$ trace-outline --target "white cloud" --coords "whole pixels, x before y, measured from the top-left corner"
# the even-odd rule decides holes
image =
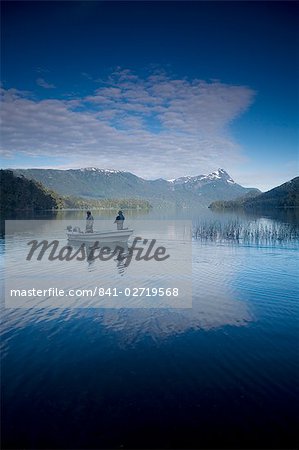
[[[51,84],[50,84],[47,82],[42,78],[38,78],[36,81],[37,85],[46,89],[51,89],[55,88],[55,85]]]
[[[140,176],[172,178],[186,174],[196,174],[209,171],[219,166],[230,167],[231,163],[242,160],[242,151],[229,132],[229,124],[249,107],[254,97],[254,92],[246,86],[232,86],[215,81],[210,83],[200,80],[172,79],[164,73],[157,73],[142,80],[127,70],[119,70],[108,77],[97,90],[88,96],[69,100],[53,99],[37,100],[22,92],[2,89],[2,150],[8,158],[17,155],[23,159],[28,157],[28,166],[30,166],[29,157],[33,155],[53,158],[53,167],[55,159],[65,156],[64,167],[79,167],[93,165],[132,171]],[[43,81],[48,87],[54,87]]]

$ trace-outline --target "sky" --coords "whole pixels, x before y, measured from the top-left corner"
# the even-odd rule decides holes
[[[1,7],[1,168],[67,168],[96,167],[130,171],[141,177],[173,179],[180,176],[206,174],[223,167],[239,184],[267,190],[298,175],[299,117],[298,56],[298,2],[223,1],[164,2],[34,1],[3,1]]]

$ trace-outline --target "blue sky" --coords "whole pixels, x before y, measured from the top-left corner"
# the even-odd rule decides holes
[[[1,66],[3,123],[1,130],[2,167],[51,167],[64,168],[93,166],[131,171],[146,178],[169,178],[207,173],[221,167],[225,168],[236,181],[246,186],[255,186],[265,190],[298,175],[298,5],[294,2],[73,2],[23,2],[2,2],[2,62]]]

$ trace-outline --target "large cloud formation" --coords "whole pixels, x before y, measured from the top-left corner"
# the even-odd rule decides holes
[[[60,160],[59,167],[80,167],[90,165],[131,171],[141,176],[153,178],[158,177],[170,178],[187,174],[198,174],[200,169],[208,171],[220,165],[228,167],[231,162],[240,161],[240,148],[229,132],[229,125],[249,107],[254,97],[254,91],[245,86],[237,86],[224,84],[218,81],[207,82],[202,80],[173,79],[164,73],[154,73],[143,79],[129,71],[118,69],[99,84],[97,89],[91,95],[64,99],[36,99],[32,94],[14,89],[1,89],[2,103],[1,113],[2,119],[2,136],[1,151],[6,158],[13,158],[17,155],[28,160],[29,167],[31,157],[42,156],[53,161],[54,168]]]

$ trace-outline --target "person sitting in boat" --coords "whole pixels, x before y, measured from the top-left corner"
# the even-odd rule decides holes
[[[93,233],[93,227],[94,219],[91,213],[91,211],[87,211],[86,220],[86,233]]]
[[[118,230],[122,230],[123,229],[123,225],[125,218],[121,210],[118,213],[118,214],[114,222],[115,223],[117,224],[117,228]]]

